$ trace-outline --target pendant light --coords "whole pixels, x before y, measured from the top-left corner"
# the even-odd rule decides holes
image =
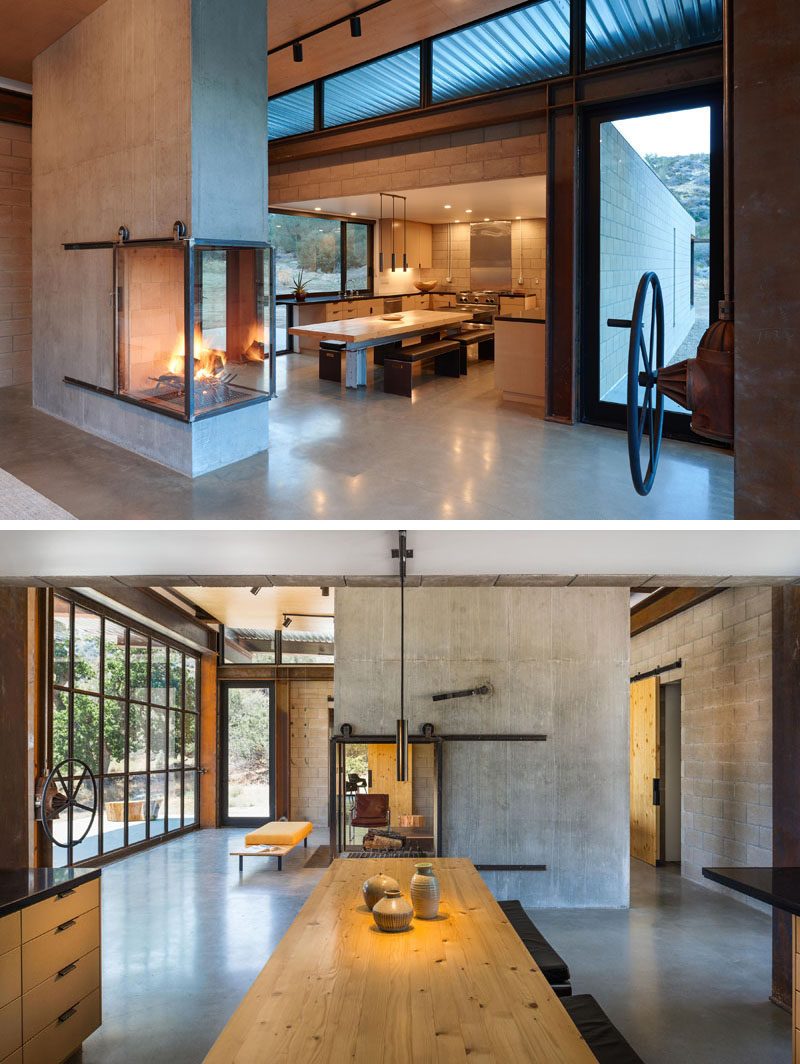
[[[396,724],[396,782],[408,782],[408,725],[405,713],[404,699],[405,695],[404,674],[404,588],[406,572],[406,562],[409,557],[413,557],[413,551],[407,551],[407,538],[405,529],[398,532],[398,549],[392,551],[392,556],[398,558],[399,562],[400,590],[400,714]]]
[[[404,207],[403,232],[403,270],[405,273],[408,269],[407,254],[407,201],[406,197],[403,197]]]
[[[381,192],[380,197],[380,208],[379,231],[379,273],[382,273],[384,268],[383,247],[383,195]]]
[[[395,238],[395,197],[392,195],[392,240],[391,263],[391,271],[396,272]]]

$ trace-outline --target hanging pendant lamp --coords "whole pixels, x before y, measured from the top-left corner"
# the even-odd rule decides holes
[[[398,558],[399,562],[400,590],[401,595],[400,610],[400,715],[396,723],[396,782],[408,782],[408,724],[405,715],[404,692],[404,588],[407,558],[413,556],[413,552],[407,550],[405,530],[399,530],[398,549],[392,551],[392,556]]]

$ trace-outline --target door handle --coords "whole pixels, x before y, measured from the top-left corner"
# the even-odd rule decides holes
[[[77,962],[72,962],[57,972],[56,978],[58,979],[64,977],[72,971],[76,969],[77,965]]]
[[[71,919],[57,926],[55,930],[54,934],[58,934],[68,929],[76,924],[76,919]]]
[[[56,896],[59,900],[67,897],[75,893],[75,888],[70,888],[58,893]]]
[[[661,806],[661,782],[659,778],[653,778],[653,799],[652,804],[655,806]]]

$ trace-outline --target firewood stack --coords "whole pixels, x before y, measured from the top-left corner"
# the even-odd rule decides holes
[[[377,830],[369,829],[364,837],[362,844],[364,850],[375,850],[388,851],[405,849],[406,844],[406,837],[402,835],[387,829],[383,829]]]

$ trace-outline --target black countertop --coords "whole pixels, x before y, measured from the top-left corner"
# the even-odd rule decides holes
[[[528,323],[545,324],[545,319],[543,318],[530,316],[523,314],[513,314],[511,315],[495,315],[493,320],[496,322],[521,322]]]
[[[100,877],[102,870],[95,868],[46,868],[30,869],[0,869],[0,917],[16,912],[39,901]]]
[[[800,867],[775,868],[771,867],[702,867],[702,875],[706,878],[792,914],[800,916]]]
[[[348,302],[364,300],[401,298],[406,296],[433,295],[458,296],[458,290],[445,290],[437,288],[430,292],[421,292],[415,289],[408,292],[382,294],[360,294],[350,297],[337,293],[309,296],[304,300],[298,300],[289,296],[277,296],[275,301],[279,304],[291,304],[295,305],[314,304],[321,304],[333,302]],[[501,293],[501,299],[523,299],[527,297],[523,294]],[[487,310],[497,304],[487,304]]]

